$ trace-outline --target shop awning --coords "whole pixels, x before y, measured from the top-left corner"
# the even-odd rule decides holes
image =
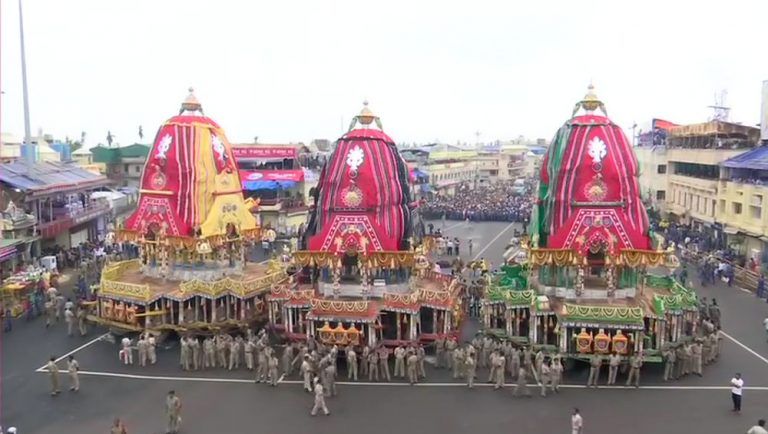
[[[269,190],[284,189],[289,189],[295,187],[298,183],[294,181],[242,181],[242,188],[245,190],[260,190],[265,189]]]
[[[724,233],[731,235],[735,235],[739,232],[737,228],[729,227],[730,226],[725,226],[723,230]]]

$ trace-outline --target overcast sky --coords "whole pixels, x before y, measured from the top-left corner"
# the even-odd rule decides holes
[[[726,89],[732,120],[752,125],[759,122],[761,80],[768,80],[768,0],[694,1],[426,1],[289,1],[25,0],[24,11],[32,129],[74,138],[87,131],[87,147],[104,141],[109,129],[123,145],[138,141],[138,126],[143,125],[146,142],[164,120],[176,113],[188,87],[193,85],[206,113],[225,128],[230,141],[292,142],[337,138],[367,98],[389,134],[398,142],[473,141],[478,130],[482,141],[525,136],[551,138],[593,81],[613,120],[625,128],[658,117],[685,124],[707,120],[717,92]],[[5,0],[0,5],[1,45],[2,131],[23,135],[22,97],[17,1]]]

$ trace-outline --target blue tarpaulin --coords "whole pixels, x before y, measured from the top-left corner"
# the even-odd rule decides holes
[[[768,171],[768,146],[761,146],[726,160],[721,163],[721,165],[728,168],[739,169],[762,170]]]
[[[296,181],[278,181],[249,180],[245,181],[242,181],[242,186],[244,190],[261,190],[263,189],[274,190],[279,188],[284,189],[289,189],[295,187],[297,183]]]
[[[413,170],[414,176],[418,179],[427,179],[429,178],[429,174],[417,168]]]

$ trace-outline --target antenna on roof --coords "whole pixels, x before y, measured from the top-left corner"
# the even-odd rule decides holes
[[[715,104],[707,107],[713,109],[713,114],[710,120],[713,121],[720,121],[727,122],[729,119],[730,107],[727,107],[726,104],[727,90],[721,90],[719,94],[715,94]]]

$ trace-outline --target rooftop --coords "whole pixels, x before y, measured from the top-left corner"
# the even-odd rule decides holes
[[[33,194],[43,194],[105,185],[109,182],[107,178],[84,169],[71,162],[58,162],[52,161],[29,164],[24,161],[19,160],[0,165],[0,181],[14,188]]]
[[[136,143],[128,146],[111,148],[101,145],[91,148],[90,151],[93,156],[93,161],[97,163],[119,163],[122,158],[139,158],[146,157],[150,150],[150,146],[148,145]]]

